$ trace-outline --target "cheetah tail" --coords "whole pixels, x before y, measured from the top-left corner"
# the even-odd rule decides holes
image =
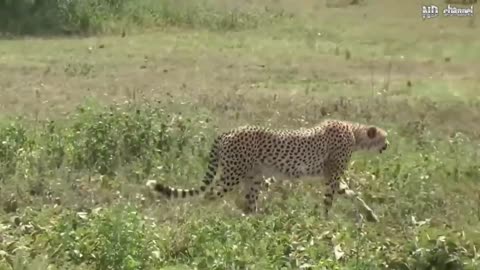
[[[183,198],[197,196],[202,193],[206,190],[207,186],[202,186],[198,189],[184,189],[176,188],[164,185],[160,183],[157,183],[156,180],[149,180],[146,184],[149,188],[155,191],[160,193],[169,199],[174,198],[179,198],[179,197]]]
[[[162,194],[168,198],[168,199],[181,197],[182,198],[197,196],[206,191],[208,187],[210,187],[213,182],[215,176],[218,168],[219,154],[219,149],[220,137],[216,137],[213,143],[211,150],[209,154],[209,163],[203,180],[203,184],[200,188],[196,189],[181,189],[175,188],[158,183],[154,180],[147,181],[146,185],[153,190]]]

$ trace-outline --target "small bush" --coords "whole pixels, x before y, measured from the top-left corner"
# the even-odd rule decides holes
[[[167,163],[185,162],[186,153],[199,157],[205,156],[204,147],[210,147],[204,143],[212,136],[211,131],[202,124],[209,121],[208,117],[200,115],[193,117],[165,113],[161,106],[147,105],[138,107],[131,105],[121,106],[117,105],[111,106],[105,110],[97,110],[93,107],[81,106],[67,121],[38,123],[38,129],[34,129],[25,122],[20,121],[5,125],[0,130],[0,175],[4,177],[15,175],[25,177],[46,175],[62,166],[69,171],[97,173],[104,175],[114,176],[120,169],[130,165],[135,165],[135,173],[145,176],[150,175],[154,167]],[[163,172],[168,173],[176,169],[171,165],[162,167]]]
[[[153,227],[149,226],[148,221],[139,216],[135,208],[128,206],[113,206],[107,210],[103,210],[97,213],[78,213],[70,212],[63,215],[57,222],[51,233],[51,237],[48,242],[48,246],[54,259],[65,261],[78,265],[85,263],[94,266],[94,269],[122,269],[126,270],[145,269],[155,259],[154,255],[157,248],[155,244],[155,235],[152,231]]]

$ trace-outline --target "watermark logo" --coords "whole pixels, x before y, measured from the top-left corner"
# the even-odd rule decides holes
[[[433,18],[438,16],[439,14],[439,8],[435,5],[424,5],[426,6],[422,6],[422,18],[423,20]]]
[[[443,11],[444,16],[461,16],[459,17],[468,16],[473,16],[474,14],[474,6],[466,7],[461,8],[455,7],[449,4]]]
[[[465,17],[470,16],[474,16],[474,7],[473,5],[469,7],[456,7],[452,5],[448,4],[446,8],[443,9],[441,14],[446,17],[452,16]],[[423,20],[438,17],[440,14],[440,10],[438,6],[434,5],[425,5],[421,7],[421,15]]]

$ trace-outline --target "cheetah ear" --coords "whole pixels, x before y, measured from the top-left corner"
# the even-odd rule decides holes
[[[377,130],[376,127],[372,126],[368,128],[367,133],[368,138],[372,139],[375,138],[376,134],[377,134]]]

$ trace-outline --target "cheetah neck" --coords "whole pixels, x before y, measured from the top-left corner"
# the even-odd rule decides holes
[[[355,147],[357,151],[360,147],[360,143],[361,143],[360,139],[365,131],[366,126],[362,124],[358,123],[351,123],[351,129],[354,135],[355,141],[356,141],[355,145]]]

